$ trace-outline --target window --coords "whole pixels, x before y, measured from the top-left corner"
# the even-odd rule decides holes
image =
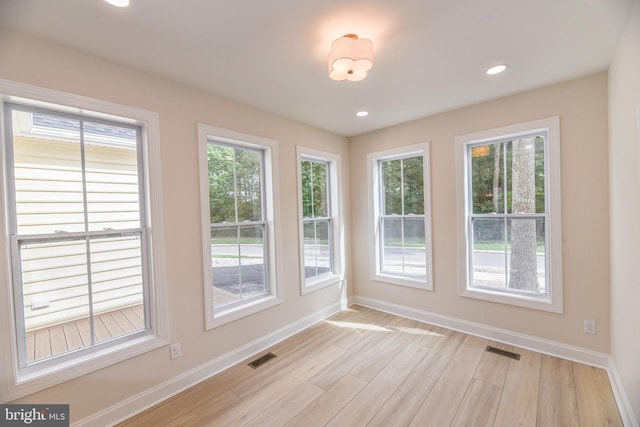
[[[551,311],[561,311],[560,233],[559,141],[559,119],[553,118],[457,138],[460,172],[463,177],[460,194],[464,196],[464,217],[461,226],[465,230],[461,260],[466,269],[461,289],[462,295]]]
[[[337,283],[342,280],[341,272],[343,263],[342,256],[342,243],[340,235],[339,184],[339,156],[333,154],[297,146],[298,160],[298,174],[301,250],[302,294]]]
[[[159,177],[147,168],[154,148],[145,147],[142,136],[149,136],[148,128],[154,115],[95,101],[86,101],[53,92],[54,96],[72,102],[90,102],[92,106],[135,114],[125,118],[31,100],[15,98],[3,103],[5,140],[3,162],[5,181],[4,211],[7,227],[4,238],[10,261],[10,293],[13,331],[13,355],[15,384],[34,382],[27,387],[37,389],[54,384],[46,375],[54,372],[65,380],[166,343],[163,270],[154,267],[152,260],[159,257],[156,247],[162,240],[161,225],[151,238],[152,206],[150,200],[156,192],[145,179]],[[10,387],[8,393],[23,393],[20,387]],[[22,85],[6,84],[11,90]]]
[[[429,144],[425,143],[369,155],[373,198],[374,240],[372,257],[375,261],[374,280],[432,290],[432,277],[431,230],[429,182]]]
[[[276,279],[273,174],[275,158],[276,143],[262,138],[237,133],[200,124],[199,129],[204,249],[205,258],[205,289],[208,328],[231,321],[279,303]]]

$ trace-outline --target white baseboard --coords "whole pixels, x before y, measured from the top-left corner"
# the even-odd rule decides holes
[[[638,418],[634,413],[632,406],[625,391],[615,364],[613,360],[610,358],[607,371],[612,388],[623,423],[624,426],[629,427],[640,427],[640,422]]]
[[[392,314],[435,325],[523,348],[605,369],[609,368],[609,355],[585,349],[506,330],[438,314],[364,297],[355,296],[349,299],[349,304],[356,304]]]
[[[290,337],[339,312],[347,306],[347,300],[337,303],[282,328],[219,357],[145,391],[79,421],[73,424],[74,427],[101,427],[114,425],[125,420],[203,381]]]

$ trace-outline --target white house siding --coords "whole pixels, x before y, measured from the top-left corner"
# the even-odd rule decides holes
[[[19,235],[47,234],[58,232],[61,241],[31,243],[21,246],[21,259],[25,327],[27,331],[83,318],[89,316],[89,288],[86,264],[87,255],[85,238],[64,241],[64,232],[84,232],[84,219],[82,174],[80,158],[80,146],[77,142],[59,141],[14,136],[14,153],[17,227]],[[89,231],[116,230],[140,227],[136,148],[111,147],[86,143],[85,148],[87,204]],[[93,313],[97,314],[143,303],[140,235],[112,237],[98,237],[90,239]],[[34,308],[31,303],[40,304],[43,308]]]

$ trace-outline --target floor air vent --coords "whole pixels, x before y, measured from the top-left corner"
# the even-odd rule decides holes
[[[249,366],[255,369],[262,365],[263,364],[271,360],[276,357],[276,355],[270,352],[248,363]]]
[[[486,351],[516,360],[520,360],[520,354],[505,350],[501,349],[491,346],[486,346]]]

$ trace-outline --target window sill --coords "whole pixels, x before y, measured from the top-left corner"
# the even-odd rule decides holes
[[[394,276],[381,273],[373,275],[372,280],[374,281],[391,284],[402,286],[415,288],[423,290],[433,290],[432,286],[426,280],[421,280],[398,276]]]
[[[169,343],[149,333],[142,336],[130,339],[117,344],[107,345],[103,348],[89,350],[75,357],[67,358],[59,363],[53,364],[49,363],[41,367],[34,365],[18,370],[15,380],[15,384],[8,384],[7,395],[2,396],[1,401],[10,401],[56,385],[137,356],[164,346]]]
[[[538,310],[559,313],[563,312],[561,301],[553,301],[552,297],[548,296],[530,296],[515,294],[506,294],[498,291],[494,291],[483,289],[474,289],[468,288],[460,292],[460,296],[498,303]]]
[[[270,295],[242,305],[227,309],[213,309],[214,317],[212,321],[207,322],[207,330],[227,324],[283,303],[282,300],[272,295]]]
[[[301,294],[305,295],[326,287],[341,283],[343,281],[343,277],[335,274],[327,274],[312,278],[306,280],[303,285],[301,289]]]

